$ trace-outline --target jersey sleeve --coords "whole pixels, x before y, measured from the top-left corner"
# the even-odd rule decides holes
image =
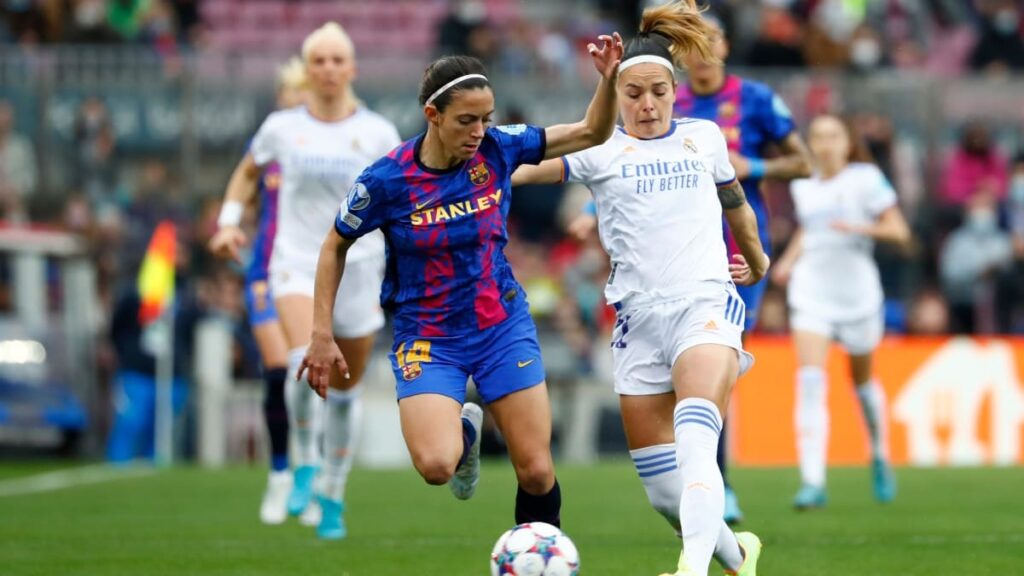
[[[280,139],[278,132],[278,127],[280,123],[276,121],[276,116],[272,114],[262,124],[250,143],[249,152],[253,157],[255,163],[259,166],[263,166],[272,161],[278,159],[278,143]]]
[[[863,201],[870,214],[877,216],[889,208],[897,204],[898,198],[894,188],[882,172],[875,165],[867,165],[865,168],[865,183]]]
[[[512,170],[522,164],[538,164],[543,160],[546,152],[546,134],[544,128],[525,124],[497,126],[489,131],[497,140],[504,156]]]
[[[763,87],[758,96],[758,107],[760,123],[767,136],[767,140],[778,142],[789,136],[796,128],[790,109],[779,95],[767,87]]]
[[[730,159],[728,147],[726,140],[720,129],[713,125],[709,130],[710,138],[713,143],[713,148],[712,161],[713,159],[712,173],[716,186],[721,187],[732,184],[736,179],[736,173]]]
[[[564,156],[560,158],[562,166],[562,182],[576,182],[584,184],[590,183],[598,172],[595,166],[594,155],[591,151],[596,148],[591,148]]]
[[[383,226],[387,221],[389,211],[388,204],[384,187],[368,168],[359,177],[349,191],[345,200],[341,206],[335,220],[335,229],[338,234],[347,239],[354,240]]]

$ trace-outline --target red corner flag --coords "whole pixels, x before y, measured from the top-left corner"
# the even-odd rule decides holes
[[[175,225],[170,221],[165,220],[160,223],[152,237],[141,267],[137,284],[141,303],[138,318],[141,325],[146,326],[160,317],[173,300],[174,296],[176,233]]]

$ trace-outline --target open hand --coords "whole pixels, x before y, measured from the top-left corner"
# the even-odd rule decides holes
[[[326,398],[330,383],[331,370],[336,368],[347,380],[350,376],[349,370],[345,359],[333,338],[329,336],[317,336],[315,333],[312,339],[297,373],[296,380],[301,381],[305,373],[310,387],[322,398]]]
[[[229,258],[237,262],[241,263],[240,249],[248,242],[245,232],[238,227],[234,226],[224,226],[219,229],[211,239],[208,245],[211,252],[220,258],[225,259]]]
[[[621,61],[624,51],[623,41],[619,33],[615,32],[611,35],[601,35],[597,38],[603,42],[599,49],[594,43],[589,43],[587,48],[593,59],[595,67],[600,74],[607,80],[611,80],[616,77],[618,70],[618,66]]]

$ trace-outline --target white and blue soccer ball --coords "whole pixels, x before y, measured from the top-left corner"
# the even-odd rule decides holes
[[[580,558],[575,545],[558,527],[542,522],[533,522],[518,525],[500,536],[491,553],[491,576],[576,576],[579,572]]]

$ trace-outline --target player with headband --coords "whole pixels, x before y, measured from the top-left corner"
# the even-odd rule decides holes
[[[595,196],[599,237],[612,262],[604,294],[618,312],[612,342],[615,383],[630,452],[651,504],[681,534],[683,549],[675,575],[706,575],[713,555],[729,573],[754,576],[762,544],[753,533],[734,534],[724,521],[724,482],[716,464],[717,444],[732,387],[739,375],[750,367],[753,358],[743,350],[744,307],[733,283],[749,285],[764,277],[769,262],[758,236],[756,218],[736,177],[722,133],[714,123],[695,119],[673,120],[676,64],[684,57],[714,59],[711,46],[716,31],[703,20],[693,0],[677,1],[644,11],[639,35],[627,45],[618,83],[622,127],[603,145],[516,171],[513,184],[574,181],[587,185]],[[741,253],[729,265],[722,230],[723,213],[736,237]]]
[[[324,395],[333,374],[347,371],[347,360],[329,336],[334,290],[348,275],[348,254],[371,232],[383,229],[389,251],[381,303],[394,312],[394,346],[391,360],[396,379],[402,430],[415,468],[429,485],[447,484],[458,499],[469,499],[478,485],[482,408],[464,400],[470,375],[508,445],[518,484],[515,508],[516,523],[540,521],[560,525],[561,496],[550,451],[551,413],[541,352],[523,288],[516,281],[502,249],[507,242],[507,217],[511,200],[510,174],[519,166],[575,152],[604,142],[615,129],[615,79],[622,52],[621,38],[602,35],[603,47],[588,46],[601,79],[583,121],[544,128],[528,125],[490,126],[496,99],[482,63],[466,56],[444,57],[432,63],[424,74],[419,98],[427,124],[427,131],[399,146],[362,173],[337,215],[335,227],[323,241],[317,273],[314,333],[303,366],[317,392]]]

